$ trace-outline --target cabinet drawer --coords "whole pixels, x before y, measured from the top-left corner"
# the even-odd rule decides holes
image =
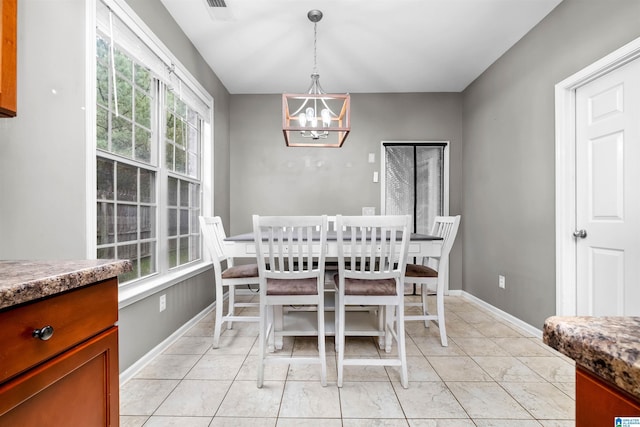
[[[0,386],[0,427],[39,426],[92,427],[118,426],[119,392],[118,359],[117,344],[118,340],[117,327],[112,327],[104,332],[41,365],[36,367]]]
[[[66,293],[11,309],[0,313],[0,383],[37,364],[52,357],[114,325],[117,320],[117,279],[113,278],[108,280],[74,290]],[[43,328],[50,325],[53,329],[53,334],[47,341],[32,337],[34,330]]]

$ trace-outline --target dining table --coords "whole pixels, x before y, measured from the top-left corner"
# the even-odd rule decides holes
[[[439,257],[441,253],[443,240],[442,237],[429,235],[425,234],[411,233],[408,248],[408,255],[409,259],[423,257]],[[255,241],[253,232],[241,234],[226,237],[224,241],[225,247],[225,253],[229,256],[236,258],[256,258],[256,252]],[[338,258],[338,253],[337,232],[334,230],[328,230],[327,237],[326,258]]]
[[[315,315],[304,308],[288,308],[276,311],[275,329],[281,331],[286,330],[290,336],[309,336],[315,334]],[[422,257],[440,257],[443,241],[442,237],[411,232],[408,247],[408,256],[409,262],[421,262]],[[256,250],[254,233],[250,232],[226,237],[224,241],[226,255],[235,258],[256,258]],[[347,318],[352,324],[356,334],[364,336],[370,336],[379,329],[379,322],[371,310],[366,308],[347,313]],[[335,305],[333,279],[334,271],[327,271],[327,277],[325,281],[325,331],[327,336],[335,335],[334,309]],[[338,256],[338,249],[337,230],[328,230],[325,251],[327,262],[335,261]],[[280,350],[283,345],[282,336],[276,338],[275,347]],[[381,347],[389,347],[380,339]]]

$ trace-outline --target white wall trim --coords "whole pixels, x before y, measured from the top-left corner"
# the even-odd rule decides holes
[[[86,21],[85,36],[85,78],[86,84],[84,113],[85,113],[85,193],[86,197],[85,214],[85,255],[87,259],[96,259],[97,255],[96,249],[97,245],[96,239],[97,227],[96,220],[97,214],[96,209],[96,188],[97,184],[96,161],[96,63],[96,37],[95,33],[96,19],[96,7],[95,0],[86,3],[85,17]]]
[[[204,123],[203,127],[202,162],[202,166],[201,170],[203,174],[201,183],[202,187],[201,191],[202,195],[201,216],[213,216],[215,211],[214,206],[214,190],[215,186],[214,179],[214,168],[215,160],[214,156],[215,150],[213,126],[214,114],[213,107],[210,111],[209,123]],[[201,243],[202,253],[207,252],[204,249],[204,244]]]
[[[575,315],[577,311],[576,306],[577,285],[576,280],[576,254],[575,241],[571,233],[576,230],[575,171],[575,93],[578,88],[616,69],[640,56],[640,37],[610,54],[572,75],[555,86],[556,151],[556,298],[556,314],[566,316]]]
[[[205,122],[202,131],[202,145],[200,177],[202,199],[200,205],[202,215],[210,215],[213,211],[214,193],[214,101],[213,97],[146,24],[124,0],[101,0],[123,23],[167,65],[174,65],[173,71],[200,102],[206,106],[208,112],[203,118]],[[86,257],[93,260],[97,257],[96,226],[96,94],[96,27],[98,19],[96,12],[96,0],[91,0],[87,6],[86,45],[86,118],[87,124],[85,133],[87,142],[86,169],[86,190],[87,194],[86,213]],[[205,265],[204,256],[193,264],[178,268],[176,273],[166,265],[167,261],[162,257],[158,257],[158,274],[119,287],[119,307],[123,308],[210,268],[210,262]],[[160,214],[156,225],[157,243],[156,253],[166,253],[167,238],[158,230],[167,230],[166,217]],[[158,184],[157,192],[165,190],[163,184]],[[166,179],[157,179],[159,183],[166,182]],[[169,84],[167,79],[163,84]]]
[[[119,374],[119,378],[120,386],[121,386],[131,379],[145,367],[155,358],[175,342],[192,327],[214,310],[215,302],[214,302],[199,313],[178,329],[172,334],[151,350],[144,355],[128,368]]]
[[[450,295],[459,295],[482,307],[498,317],[502,318],[525,332],[538,338],[542,338],[542,330],[537,328],[508,313],[503,311],[465,291],[459,290],[450,291]]]

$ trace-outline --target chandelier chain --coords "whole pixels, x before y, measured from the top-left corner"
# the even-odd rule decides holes
[[[314,68],[313,70],[314,74],[318,74],[317,63],[317,22],[314,22]]]

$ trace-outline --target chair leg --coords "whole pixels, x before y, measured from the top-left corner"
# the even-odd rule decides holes
[[[442,346],[448,346],[446,331],[445,321],[444,300],[444,281],[439,279],[438,282],[436,295],[437,309],[438,326],[440,334]]]
[[[336,332],[336,337],[338,349],[337,374],[337,386],[342,388],[343,382],[344,356],[345,348],[345,308],[344,301],[339,301],[336,315],[339,316],[338,323],[338,329]]]
[[[283,348],[283,335],[276,335],[276,331],[280,332],[284,330],[284,321],[283,306],[271,306],[273,315],[274,341],[275,349],[280,350]]]
[[[319,355],[321,366],[321,386],[327,386],[327,366],[326,359],[325,338],[324,307],[318,307],[317,313],[318,323],[318,347]]]
[[[384,348],[386,353],[390,353],[392,349],[393,339],[391,332],[394,328],[394,323],[399,322],[394,312],[394,306],[384,306],[384,330],[385,334],[384,338],[385,340],[385,344]]]
[[[421,290],[421,296],[422,308],[423,316],[427,316],[428,314],[428,299],[427,301],[428,293],[428,286],[425,284],[420,284]],[[426,328],[430,327],[429,326],[430,321],[426,318],[424,322]]]
[[[264,370],[266,350],[266,339],[267,341],[266,330],[268,324],[266,317],[267,313],[266,306],[262,303],[260,304],[259,313],[260,318],[259,321],[259,358],[258,362],[257,385],[258,388],[262,388],[264,380]]]
[[[213,348],[219,348],[219,338],[220,340],[223,312],[223,287],[219,284],[216,288],[216,311],[214,331],[213,344]]]
[[[236,286],[232,285],[228,287],[228,316],[234,316],[235,314],[235,287]],[[233,325],[233,323],[230,319],[226,322],[228,323],[227,327],[228,329],[232,329]]]
[[[266,326],[267,332],[266,339],[268,347],[267,346],[268,352],[273,353],[276,349],[276,331],[279,330],[275,327],[274,312],[277,308],[271,305],[268,306],[266,306]],[[280,348],[282,348],[282,343]]]
[[[401,384],[405,389],[408,388],[408,372],[406,356],[406,341],[404,323],[404,308],[402,303],[396,307],[393,306],[389,307],[390,311],[396,310],[396,331],[398,346],[398,353],[401,364]]]
[[[339,348],[339,341],[338,337],[339,337],[338,333],[339,323],[339,318],[338,314],[339,312],[338,308],[339,304],[339,300],[338,302],[339,296],[337,290],[336,290],[334,306],[334,332],[335,330],[334,339],[334,349],[337,355]]]
[[[378,307],[378,349],[386,351],[387,347],[387,343],[389,342],[389,332],[387,329],[387,317],[386,308],[383,304]]]

